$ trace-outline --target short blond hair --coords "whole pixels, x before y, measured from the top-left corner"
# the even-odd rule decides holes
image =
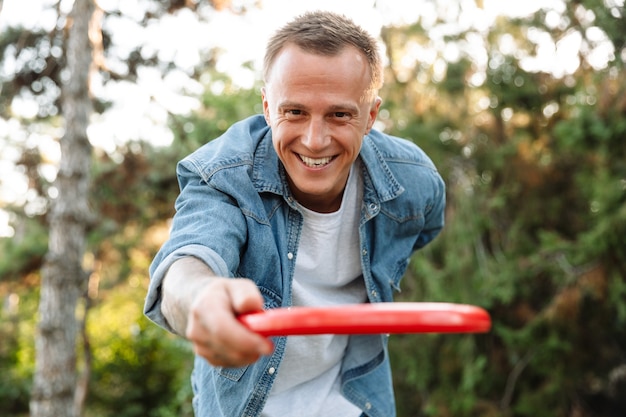
[[[339,53],[347,46],[354,46],[365,56],[369,66],[371,78],[368,91],[375,94],[383,85],[383,74],[382,61],[379,50],[378,43],[374,37],[347,17],[329,11],[314,11],[300,15],[277,31],[268,42],[264,59],[263,74],[264,81],[267,82],[274,62],[281,50],[288,44],[294,44],[307,52],[329,56],[333,56]]]

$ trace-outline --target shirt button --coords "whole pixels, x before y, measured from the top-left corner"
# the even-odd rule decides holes
[[[372,407],[370,402],[366,402],[365,407],[367,410],[370,410],[371,408]]]
[[[287,258],[290,260],[294,259],[293,258],[293,254],[294,253],[290,252],[287,254]]]
[[[268,373],[271,375],[273,375],[275,373],[275,369],[276,368],[272,367],[268,369]]]

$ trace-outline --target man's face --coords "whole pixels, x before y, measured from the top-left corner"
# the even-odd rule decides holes
[[[286,170],[291,191],[300,204],[312,210],[320,212],[333,212],[339,208],[351,166],[358,156],[364,135],[368,133],[374,122],[380,106],[380,99],[367,96],[370,79],[370,72],[365,58],[355,47],[346,47],[340,54],[330,57],[308,53],[293,45],[287,45],[276,58],[262,94],[265,117],[272,130],[273,145]]]

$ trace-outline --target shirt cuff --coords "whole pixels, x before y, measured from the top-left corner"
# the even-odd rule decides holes
[[[168,323],[162,313],[161,308],[162,295],[161,293],[163,280],[172,264],[178,260],[185,257],[194,257],[205,263],[217,276],[226,277],[230,276],[227,266],[223,259],[213,250],[205,246],[195,244],[182,247],[174,251],[162,260],[156,268],[151,276],[148,290],[144,305],[144,314],[152,321],[170,332],[174,333],[174,331]]]

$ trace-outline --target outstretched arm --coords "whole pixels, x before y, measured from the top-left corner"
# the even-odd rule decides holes
[[[186,257],[178,260],[170,267],[163,282],[161,311],[170,325],[178,335],[183,335],[193,343],[195,352],[215,366],[234,367],[247,365],[258,360],[261,356],[271,354],[273,347],[271,341],[245,328],[235,317],[239,314],[261,310],[263,306],[263,297],[253,281],[246,279],[235,279],[218,277],[201,261],[192,257]]]

